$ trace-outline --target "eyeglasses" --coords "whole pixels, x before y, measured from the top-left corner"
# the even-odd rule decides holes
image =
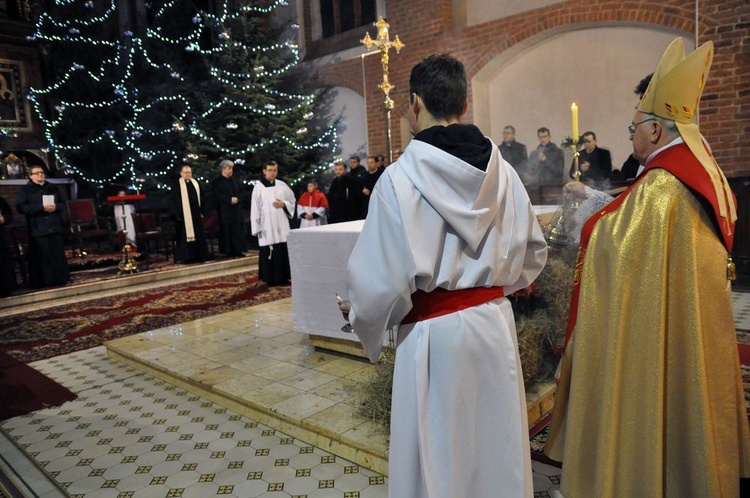
[[[31,175],[44,175],[45,173],[41,171],[35,171],[37,172],[32,172]]]
[[[638,125],[639,125],[648,121],[654,121],[657,119],[653,118],[648,118],[640,122],[632,124],[628,126],[628,129],[630,136],[633,136]]]

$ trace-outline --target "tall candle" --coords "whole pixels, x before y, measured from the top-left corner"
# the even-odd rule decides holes
[[[571,107],[572,119],[572,138],[574,142],[577,142],[579,137],[578,124],[578,107],[574,102]]]

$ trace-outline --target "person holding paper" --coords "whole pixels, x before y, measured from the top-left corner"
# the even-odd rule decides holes
[[[64,202],[57,188],[45,181],[45,173],[43,168],[39,166],[32,166],[29,175],[30,181],[20,188],[17,197],[17,210],[26,216],[26,223],[29,235],[29,252],[28,259],[30,288],[41,288],[59,285],[64,285],[69,281],[70,276],[64,249],[63,223],[59,213],[64,209]]]

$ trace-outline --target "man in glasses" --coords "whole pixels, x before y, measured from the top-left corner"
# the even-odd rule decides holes
[[[17,210],[26,216],[26,222],[29,235],[29,249],[28,262],[30,288],[41,288],[67,284],[70,277],[64,247],[64,228],[60,214],[65,207],[65,203],[56,187],[46,181],[46,176],[43,168],[39,166],[33,166],[30,170],[28,183],[20,188],[17,199]]]
[[[723,174],[702,138],[694,117],[714,52],[710,41],[685,58],[682,37],[668,46],[639,104],[628,129],[635,158],[644,168],[630,187],[587,220],[582,229],[565,351],[546,450],[549,456],[564,463],[560,492],[566,497],[741,496],[740,479],[750,477],[750,439],[734,327],[730,285],[735,273],[731,255],[737,204]]]
[[[527,174],[528,155],[526,146],[516,141],[515,137],[516,131],[513,125],[506,125],[503,130],[503,139],[501,143],[498,147],[503,158],[506,161],[513,167],[522,179],[526,181],[524,178]]]

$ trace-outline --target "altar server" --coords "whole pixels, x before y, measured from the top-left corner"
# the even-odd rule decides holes
[[[254,186],[251,202],[251,230],[253,235],[258,237],[259,249],[259,278],[270,286],[289,284],[290,272],[287,244],[287,237],[290,230],[289,220],[294,214],[296,201],[294,194],[285,182],[277,179],[278,171],[278,163],[270,160],[263,168],[263,178]]]
[[[646,167],[627,190],[588,219],[582,230],[568,330],[568,337],[546,451],[549,456],[564,463],[560,490],[565,498],[676,497],[736,497],[749,495],[740,491],[740,478],[750,477],[750,440],[733,317],[731,292],[734,264],[730,258],[737,216],[735,199],[720,168],[702,140],[695,116],[714,52],[709,41],[686,58],[681,37],[668,46],[628,127],[635,159]]]
[[[318,188],[318,183],[314,179],[307,182],[307,191],[301,195],[297,208],[300,221],[300,228],[323,225],[327,224],[327,218],[328,202],[326,196]]]
[[[512,167],[503,160],[496,145],[474,126],[458,123],[468,107],[466,74],[462,63],[447,55],[431,55],[413,68],[410,80],[410,100],[415,136],[398,160],[384,171],[370,197],[369,213],[347,266],[347,288],[351,322],[372,362],[377,361],[389,328],[398,331],[393,387],[389,467],[389,493],[392,498],[532,497],[532,489],[525,396],[512,308],[505,296],[532,283],[546,263],[547,247],[523,185]]]

